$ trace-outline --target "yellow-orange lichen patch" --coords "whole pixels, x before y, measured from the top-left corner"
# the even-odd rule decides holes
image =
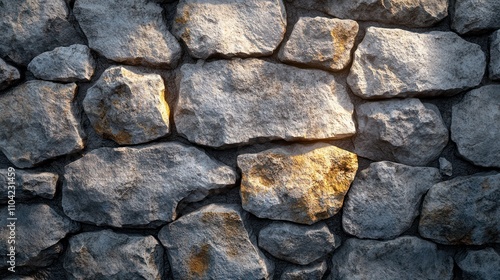
[[[189,257],[188,263],[189,269],[191,273],[192,274],[197,276],[200,277],[205,274],[209,267],[210,257],[209,252],[209,248],[210,248],[209,244],[204,244],[200,247],[202,248],[194,249],[193,251],[190,258]],[[195,279],[194,276],[193,279]]]

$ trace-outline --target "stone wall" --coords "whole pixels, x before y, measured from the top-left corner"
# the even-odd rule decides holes
[[[0,241],[1,279],[452,279],[500,279],[500,28],[500,0],[441,0],[182,0],[178,1],[120,0],[0,0],[0,182],[2,187]]]

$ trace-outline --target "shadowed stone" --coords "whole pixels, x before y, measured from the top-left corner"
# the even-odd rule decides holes
[[[490,43],[489,47],[490,51],[490,56],[489,75],[490,79],[495,80],[500,80],[500,30],[498,30],[492,34],[490,38]]]
[[[281,276],[280,280],[314,280],[321,279],[327,270],[327,266],[325,261],[324,261],[306,266],[289,266],[285,268]]]
[[[461,34],[482,32],[493,29],[500,29],[500,0],[484,0],[480,1],[474,0],[459,0],[455,2],[455,8],[451,18],[451,28]]]
[[[56,190],[56,184],[58,179],[58,175],[54,173],[44,172],[36,173],[31,171],[0,169],[0,185],[1,193],[8,194],[9,186],[15,186],[15,201],[24,201],[39,197],[48,199],[52,199],[54,197]],[[6,203],[8,199],[7,195],[0,198],[0,203]],[[10,184],[10,178],[14,178],[13,184]]]
[[[18,70],[14,67],[8,64],[3,60],[0,57],[0,90],[2,90],[7,88],[13,83],[20,79],[20,74]]]
[[[458,266],[462,271],[462,275],[463,279],[474,280],[495,280],[500,279],[500,255],[492,248],[488,248],[480,250],[469,250],[455,257]]]

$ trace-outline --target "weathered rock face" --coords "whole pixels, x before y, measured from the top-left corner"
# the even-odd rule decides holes
[[[468,250],[463,254],[457,257],[456,260],[457,264],[462,271],[462,275],[463,279],[480,280],[491,280],[500,279],[500,255],[492,248],[488,248],[480,250]]]
[[[302,17],[295,25],[289,39],[280,50],[279,59],[284,62],[319,68],[334,71],[343,69],[351,62],[351,51],[354,45],[354,41],[359,29],[358,25],[355,21],[349,20],[332,19],[323,17],[314,17],[316,18]]]
[[[241,192],[242,204],[244,209],[261,218],[284,220],[305,224],[311,224],[319,220],[330,218],[340,210],[345,196],[356,173],[358,165],[356,155],[331,145],[319,143],[311,145],[293,145],[280,148],[272,149],[255,154],[245,154],[237,156],[238,165],[242,172]]]
[[[159,74],[144,74],[129,68],[115,66],[105,70],[97,82],[88,91],[83,103],[84,109],[97,133],[122,145],[144,143],[166,135],[170,132],[169,121],[170,108],[165,100],[165,88],[163,80]]]
[[[423,97],[455,94],[465,89],[476,86],[481,82],[486,66],[486,58],[479,45],[467,42],[454,33],[436,31],[428,33],[416,33],[399,29],[390,29],[369,27],[363,40],[358,47],[355,53],[354,61],[347,79],[349,85],[355,94],[363,98],[371,99],[376,98],[405,97]]]
[[[500,243],[500,174],[483,174],[474,176],[460,177],[434,185],[427,194],[424,200],[419,227],[419,231],[422,236],[443,244],[455,244],[478,245],[489,243]]]
[[[80,127],[79,122],[72,111],[72,103],[76,93],[76,84],[62,84],[33,80],[19,86],[0,96],[0,145],[0,149],[14,165],[21,168],[30,167],[47,159],[75,152],[83,149],[84,144],[82,138],[84,134]]]
[[[208,63],[186,64],[181,67],[179,98],[174,114],[177,130],[191,141],[203,145],[217,147],[247,143],[260,139],[286,139],[284,140],[339,138],[347,137],[355,134],[355,126],[352,119],[353,107],[345,89],[339,84],[331,74],[318,70],[308,70],[271,63],[256,59],[217,61]]]
[[[259,233],[258,242],[259,246],[277,258],[301,265],[306,265],[325,256],[332,251],[339,245],[340,239],[332,234],[325,223],[321,222],[315,224],[311,226],[302,225],[286,222],[275,222],[263,228]]]
[[[348,239],[334,254],[332,258],[333,262],[332,272],[330,276],[330,280],[351,279],[365,279],[370,280],[389,279],[393,280],[402,279],[431,279],[438,280],[447,279],[451,280],[453,277],[453,262],[452,258],[437,250],[437,246],[433,243],[414,237],[406,236],[388,241],[362,240],[356,239]]]
[[[388,162],[379,162],[370,164],[370,167],[360,172],[354,181],[348,194],[343,211],[342,222],[345,231],[360,238],[381,239],[391,239],[400,235],[412,225],[413,221],[419,214],[419,209],[423,196],[432,186],[440,181],[441,177],[438,168],[422,167],[414,167]]]
[[[178,5],[172,31],[177,38],[183,40],[187,46],[192,57],[205,59],[214,55],[221,55],[225,57],[233,57],[264,56],[271,55],[283,39],[286,27],[286,13],[282,0],[247,0],[243,1],[221,0],[206,1],[202,0],[181,0]]]
[[[497,143],[500,138],[500,85],[488,85],[471,91],[465,95],[464,99],[459,103],[453,106],[452,113],[451,138],[457,145],[458,150],[461,155],[472,162],[477,165],[491,167],[500,167],[500,145],[492,145],[492,143]]]
[[[72,237],[69,241],[69,247],[64,259],[64,266],[68,279],[94,279],[98,280],[113,279],[149,279],[160,280],[163,274],[164,268],[163,257],[164,249],[154,237],[150,235],[146,236],[119,234],[109,230],[102,230],[104,231],[82,233]]]
[[[453,168],[452,163],[447,160],[446,158],[440,157],[439,160],[439,165],[440,173],[445,176],[452,176],[453,172]]]
[[[112,0],[108,1],[92,0],[76,0],[74,7],[74,13],[89,42],[90,47],[109,59],[126,64],[166,67],[174,67],[179,59],[182,51],[178,42],[168,30],[162,15],[162,8],[157,4],[151,1],[141,0]]]
[[[180,218],[164,227],[159,233],[159,239],[166,248],[173,273],[174,279],[272,279],[274,267],[259,250],[244,226],[245,213],[238,205],[211,204]]]
[[[314,280],[321,279],[327,270],[327,266],[325,261],[319,263],[306,266],[301,266],[287,267],[283,272],[279,280]]]
[[[499,80],[500,80],[500,30],[495,31],[490,38],[490,56],[489,75],[490,79]]]
[[[451,13],[452,15],[451,19],[452,23],[451,27],[459,33],[461,34],[482,32],[483,31],[500,28],[500,17],[498,16],[500,13],[500,0],[487,0],[483,1],[467,0],[459,0],[461,1],[456,1],[454,13]]]
[[[202,151],[196,148],[173,142],[168,142],[142,146],[115,148],[102,148],[91,151],[82,158],[66,166],[65,170],[62,203],[65,213],[74,220],[118,227],[147,225],[151,223],[168,222],[176,219],[176,207],[181,200],[188,202],[198,201],[204,198],[210,191],[223,188],[235,184],[236,174],[234,170],[210,158]]]
[[[13,83],[20,79],[20,74],[18,70],[14,67],[10,65],[8,65],[5,61],[0,58],[0,90],[2,90],[8,87]]]
[[[58,47],[51,51],[45,52],[35,57],[28,65],[28,70],[33,73],[35,77],[45,80],[64,82],[89,81],[94,72],[95,62],[88,47],[84,45],[77,44],[67,47]]]
[[[366,103],[357,107],[358,133],[354,140],[355,151],[360,156],[376,161],[388,160],[409,165],[424,165],[437,158],[448,142],[448,132],[437,108],[431,104],[423,104],[417,99],[397,99]]]
[[[56,184],[58,179],[58,175],[54,173],[44,172],[38,173],[19,170],[0,169],[0,192],[6,194],[6,195],[0,198],[0,203],[6,203],[8,199],[7,195],[8,191],[9,182],[9,178],[14,177],[15,195],[15,201],[25,201],[34,198],[39,197],[48,199],[52,199],[54,197],[56,190]]]

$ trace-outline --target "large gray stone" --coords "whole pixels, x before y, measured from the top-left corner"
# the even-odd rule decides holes
[[[348,239],[334,254],[332,258],[333,262],[332,272],[330,276],[330,280],[378,280],[382,279],[387,280],[414,279],[441,280],[449,280],[453,279],[453,261],[451,257],[442,252],[437,250],[437,246],[431,242],[420,239],[416,237],[405,236],[389,241],[383,241],[352,239]]]
[[[365,103],[356,108],[358,123],[358,133],[354,140],[355,151],[360,156],[376,161],[388,160],[409,165],[424,165],[437,158],[448,142],[448,132],[437,107],[431,104],[423,104],[417,99],[396,99],[392,100]]]
[[[500,28],[500,0],[484,0],[480,1],[474,0],[456,0],[454,12],[452,13],[451,20],[452,23],[451,28],[461,34],[482,32],[488,30]]]
[[[490,56],[489,75],[490,79],[495,80],[500,80],[500,30],[498,30],[492,34],[490,38],[490,43],[489,47],[490,51]]]
[[[322,279],[327,269],[326,260],[318,263],[305,266],[289,266],[285,268],[279,280],[313,280]]]
[[[173,34],[187,45],[189,52],[193,57],[205,59],[214,55],[229,57],[237,56],[242,57],[271,55],[283,39],[287,23],[285,9],[281,0],[181,0],[177,6],[177,11],[172,30]]]
[[[2,90],[8,87],[13,83],[20,79],[20,74],[18,70],[14,67],[8,64],[2,59],[0,57],[0,90]]]
[[[63,190],[62,205],[65,213],[74,220],[101,225],[107,225],[119,227],[149,225],[155,226],[161,223],[172,221],[177,217],[176,208],[179,202],[192,202],[202,200],[211,192],[235,184],[237,174],[234,170],[210,158],[200,149],[173,142],[168,142],[141,146],[114,148],[101,148],[91,151],[82,158],[67,165],[65,169]]]
[[[463,279],[474,280],[496,280],[500,279],[500,255],[492,248],[487,248],[480,250],[468,250],[455,258],[458,265],[462,272]]]
[[[81,150],[84,146],[83,139],[84,135],[78,120],[73,111],[73,103],[77,90],[76,84],[61,84],[43,81],[33,80],[12,89],[8,92],[0,95],[0,142],[0,149],[15,166],[22,168],[31,167],[45,160]]]
[[[106,280],[117,279],[142,279],[161,280],[164,272],[164,261],[163,259],[164,249],[154,237],[150,235],[146,236],[137,235],[119,234],[109,230],[82,233],[70,238],[68,248],[64,258],[64,267],[66,271],[66,275],[70,280],[83,279]]]
[[[400,235],[410,227],[415,219],[419,214],[420,205],[424,194],[435,184],[441,180],[439,169],[428,167],[414,167],[388,162],[377,162],[370,164],[369,168],[360,172],[356,177],[348,193],[343,209],[342,223],[345,231],[360,238],[381,239],[392,239]]]
[[[455,244],[478,245],[489,243],[500,243],[500,174],[481,174],[474,176],[460,177],[434,185],[429,191],[425,197],[420,218],[419,231],[422,236],[442,244]]]
[[[479,45],[465,41],[453,32],[447,32],[435,31],[427,33],[416,33],[399,29],[392,29],[369,27],[363,40],[358,47],[355,53],[354,61],[347,79],[348,83],[355,94],[363,98],[371,99],[375,98],[410,97],[448,96],[478,85],[482,80],[486,67],[486,58]]]
[[[125,67],[115,66],[106,69],[97,82],[88,90],[83,103],[84,110],[96,132],[101,135],[123,145],[144,143],[166,135],[170,132],[169,118],[170,110],[165,98],[165,88],[163,80],[159,74],[147,74]]]
[[[127,64],[166,67],[175,67],[181,55],[181,47],[173,35],[168,31],[166,23],[163,19],[161,6],[152,1],[144,0],[110,0],[106,1],[94,0],[76,0],[74,7],[74,13],[89,42],[89,47],[95,50],[108,59]]]
[[[300,69],[291,66],[276,64],[257,59],[236,60],[224,60],[206,63],[186,64],[181,67],[179,98],[175,109],[174,118],[178,132],[187,137],[190,141],[203,145],[217,147],[248,143],[263,139],[306,140],[349,137],[355,133],[355,126],[352,118],[353,106],[344,87],[335,81],[335,77],[325,71]]]
[[[500,139],[500,85],[488,85],[471,91],[467,93],[461,102],[453,106],[452,111],[451,138],[457,145],[458,151],[461,155],[475,164],[480,166],[493,167],[500,167],[500,146],[498,142]]]
[[[174,279],[246,279],[251,280],[272,279],[274,267],[272,263],[267,260],[257,247],[254,237],[247,232],[244,224],[247,214],[238,205],[211,204],[182,217],[162,228],[158,235],[159,239],[166,248],[173,273]]]
[[[28,171],[9,169],[0,169],[0,192],[6,194],[12,189],[8,185],[15,187],[15,201],[24,201],[39,197],[48,199],[52,199],[54,197],[56,190],[56,184],[58,179],[58,175],[54,173],[46,172],[34,173],[36,172]],[[6,203],[9,198],[5,195],[0,198],[0,203]],[[10,181],[13,177],[14,181]]]

